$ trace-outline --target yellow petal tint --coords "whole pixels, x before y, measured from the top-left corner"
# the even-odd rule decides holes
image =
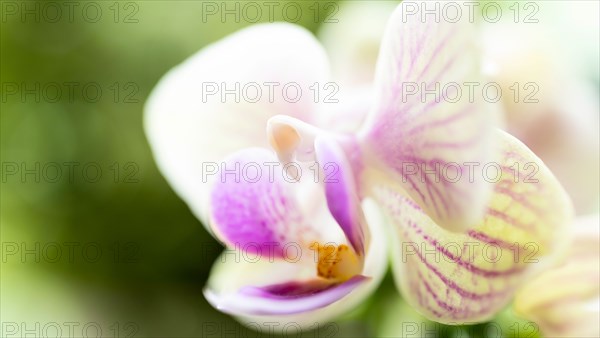
[[[515,138],[498,130],[495,135],[500,146],[501,159],[497,163],[500,169],[498,182],[494,186],[492,197],[487,203],[486,213],[477,226],[463,233],[450,232],[437,224],[392,181],[383,181],[375,188],[374,193],[386,211],[396,233],[396,241],[393,255],[394,273],[398,285],[407,301],[421,313],[431,320],[451,324],[471,323],[488,320],[510,302],[518,288],[534,274],[549,267],[564,250],[568,243],[565,239],[566,229],[571,221],[573,211],[568,197],[556,179],[537,157]],[[519,165],[520,170],[514,171],[515,163]]]

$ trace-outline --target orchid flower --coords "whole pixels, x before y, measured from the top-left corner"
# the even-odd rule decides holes
[[[533,274],[550,264],[565,246],[561,240],[572,213],[570,202],[559,183],[541,161],[518,140],[496,128],[496,106],[483,100],[471,100],[465,95],[453,101],[406,95],[403,83],[418,83],[430,90],[438,83],[483,82],[473,28],[468,22],[436,22],[432,16],[423,18],[404,2],[394,11],[388,22],[377,63],[373,102],[360,121],[365,121],[355,133],[341,132],[338,125],[345,124],[344,104],[315,104],[313,96],[304,95],[292,103],[263,96],[252,102],[219,95],[206,95],[206,84],[224,83],[229,91],[237,83],[294,83],[305,89],[330,80],[326,54],[317,41],[302,28],[282,23],[251,26],[206,48],[168,73],[156,87],[146,106],[145,127],[157,164],[171,185],[208,229],[227,249],[213,267],[204,295],[215,308],[244,320],[294,323],[303,326],[332,319],[361,303],[379,284],[391,256],[395,280],[406,301],[428,319],[454,324],[487,320],[509,303],[518,287]],[[499,171],[491,184],[478,168],[490,162]],[[528,182],[525,172],[514,169],[528,164],[536,168],[535,183]],[[523,258],[534,256],[540,262],[533,264]],[[240,168],[250,168],[250,173],[240,174]]]
[[[530,281],[516,294],[514,308],[523,317],[536,322],[544,334],[549,337],[600,337],[600,324],[598,320],[600,313],[600,233],[598,225],[600,221],[598,215],[577,218],[573,226],[574,230],[574,238],[567,257],[564,263],[543,273]]]

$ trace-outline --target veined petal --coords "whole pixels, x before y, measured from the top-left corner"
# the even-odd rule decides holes
[[[493,151],[493,127],[496,120],[495,106],[480,95],[471,94],[468,86],[482,86],[479,56],[473,28],[466,15],[454,24],[444,18],[440,19],[431,13],[425,15],[421,10],[439,8],[441,3],[432,1],[423,3],[403,2],[393,14],[388,24],[378,62],[375,83],[377,90],[374,107],[361,134],[371,153],[389,169],[408,193],[440,226],[453,231],[463,231],[475,225],[484,212],[492,187],[479,177],[474,180],[463,179],[453,183],[449,179],[446,171],[468,173],[470,163],[486,163],[497,156]]]
[[[325,199],[317,183],[311,180],[307,172],[301,173],[298,182],[295,174],[289,174],[277,159],[274,153],[266,149],[258,148],[251,148],[235,153],[227,158],[217,174],[212,190],[210,204],[210,225],[214,234],[230,248],[239,248],[244,251],[253,253],[270,252],[274,258],[286,258],[286,248],[293,246],[308,250],[313,242],[341,242],[343,235],[332,217],[323,218],[323,208],[312,209],[312,212],[302,208],[301,203],[305,206],[316,201],[299,201],[303,189],[313,188],[311,197],[324,205]]]
[[[379,284],[387,269],[387,239],[381,211],[372,199],[366,199],[362,204],[366,219],[371,225],[370,230],[372,242],[367,245],[364,266],[360,274],[344,282],[334,282],[318,279],[314,268],[306,264],[299,264],[293,259],[275,260],[271,261],[264,255],[254,261],[255,256],[244,260],[244,255],[231,250],[225,251],[213,266],[208,283],[204,291],[207,300],[215,307],[236,316],[244,324],[257,329],[265,328],[263,323],[276,322],[283,326],[290,323],[306,328],[317,323],[322,324],[354,308],[373,292]],[[300,252],[304,256],[308,256],[315,265],[316,261],[314,250]],[[295,293],[297,297],[291,297]]]
[[[218,164],[225,156],[243,148],[255,146],[265,147],[269,144],[265,134],[266,121],[272,116],[278,114],[287,114],[311,122],[315,104],[312,97],[306,94],[314,83],[324,83],[329,75],[327,56],[315,38],[307,31],[297,26],[281,23],[251,26],[207,47],[172,70],[161,80],[152,93],[145,107],[145,129],[159,168],[174,189],[206,225],[208,214],[207,206],[209,190],[206,177],[207,165]],[[296,98],[295,91],[298,87],[305,93]],[[282,91],[287,86],[289,90]]]
[[[436,224],[421,207],[399,192],[401,188],[391,180],[381,182],[374,194],[387,212],[396,232],[397,243],[394,248],[393,260],[394,274],[398,285],[407,301],[428,318],[440,322],[452,324],[480,322],[491,318],[511,300],[517,288],[535,272],[545,268],[562,252],[567,244],[564,237],[573,213],[571,204],[564,190],[543,163],[520,142],[506,133],[499,131],[494,134],[501,145],[502,160],[497,165],[499,173],[492,197],[487,206],[486,214],[480,224],[463,234],[453,233]]]
[[[543,334],[549,337],[600,337],[600,325],[598,320],[600,313],[600,248],[599,219],[598,215],[577,218],[573,225],[574,235],[574,240],[570,245],[568,257],[564,263],[543,273],[525,284],[515,296],[514,307],[517,313],[529,320],[535,321],[540,327]]]

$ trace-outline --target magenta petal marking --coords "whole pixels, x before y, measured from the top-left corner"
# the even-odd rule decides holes
[[[343,151],[335,141],[320,137],[315,140],[315,147],[318,161],[324,172],[323,182],[324,184],[328,208],[335,219],[342,229],[348,240],[358,254],[364,254],[364,219],[351,167]]]
[[[316,280],[301,282],[291,282],[259,287],[254,287],[250,286],[240,289],[235,296],[236,302],[230,302],[230,304],[222,304],[220,308],[227,312],[234,313],[238,312],[236,305],[237,302],[243,302],[244,310],[245,314],[262,315],[287,315],[300,313],[315,310],[329,305],[341,299],[371,278],[362,275],[358,275],[353,277],[345,282],[338,284],[333,284],[323,280]]]
[[[254,254],[269,254],[280,258],[284,256],[283,249],[286,243],[302,238],[297,234],[302,231],[306,231],[303,220],[291,191],[283,184],[281,175],[269,175],[270,170],[264,163],[277,163],[275,155],[265,149],[248,149],[234,154],[225,161],[224,166],[229,172],[218,172],[211,196],[211,204],[212,226],[219,237],[230,247],[235,247]],[[252,168],[245,171],[241,168]],[[253,174],[260,171],[259,175]]]

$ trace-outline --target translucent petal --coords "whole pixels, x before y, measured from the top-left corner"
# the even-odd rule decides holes
[[[529,281],[520,289],[515,298],[514,307],[517,312],[524,317],[537,323],[540,327],[541,332],[548,337],[600,337],[600,325],[598,320],[600,313],[600,248],[599,219],[598,215],[593,215],[576,219],[573,225],[574,239],[570,246],[567,258],[562,264],[547,271]]]
[[[374,185],[374,194],[385,209],[396,233],[393,257],[394,274],[398,285],[407,301],[429,319],[440,322],[454,324],[484,321],[490,319],[510,301],[518,287],[535,273],[547,268],[566,247],[565,234],[573,213],[571,204],[565,192],[555,178],[539,159],[517,140],[504,132],[496,132],[501,145],[502,161],[493,165],[499,169],[492,198],[488,203],[485,215],[476,227],[461,234],[450,232],[434,222],[422,208],[402,193],[401,187],[390,179]],[[516,164],[520,166],[515,172]]]
[[[466,16],[454,23],[438,18],[432,14],[422,15],[425,9],[441,8],[440,2],[403,2],[393,14],[388,24],[378,62],[375,82],[377,93],[374,106],[361,135],[374,157],[397,178],[403,188],[440,226],[453,231],[462,231],[472,227],[485,211],[485,204],[493,188],[482,179],[451,181],[445,174],[449,166],[451,171],[460,171],[465,175],[469,170],[469,163],[485,163],[497,157],[493,150],[493,127],[496,121],[495,105],[485,97],[471,93],[477,85],[479,94],[483,84],[478,51],[475,41],[474,28]]]
[[[310,122],[313,118],[315,104],[309,89],[315,82],[325,83],[329,75],[327,56],[321,46],[309,32],[297,26],[283,23],[275,23],[251,26],[205,48],[172,70],[163,77],[151,94],[145,108],[145,130],[160,170],[174,189],[206,225],[209,187],[206,172],[212,172],[213,164],[219,165],[225,156],[246,147],[269,145],[265,134],[266,122],[272,115],[285,114]],[[298,98],[295,91],[298,87],[302,92]]]

